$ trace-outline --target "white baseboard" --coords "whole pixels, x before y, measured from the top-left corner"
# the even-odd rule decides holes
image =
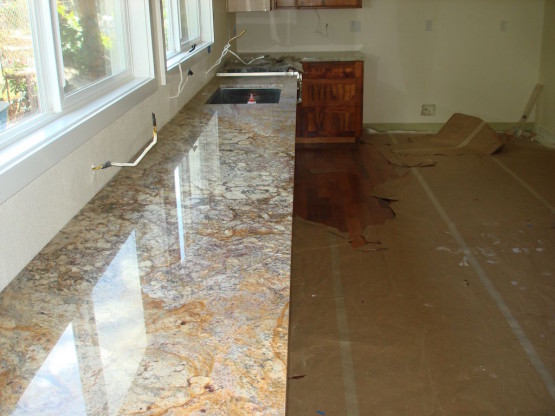
[[[536,123],[535,130],[537,134],[535,138],[536,141],[544,146],[555,149],[555,132],[546,128]]]
[[[446,123],[364,123],[362,127],[372,129],[378,131],[405,131],[428,132],[437,132]],[[497,132],[512,131],[517,123],[511,122],[488,122],[488,125]],[[527,131],[531,131],[534,130],[534,123],[529,122],[522,125],[522,128]]]

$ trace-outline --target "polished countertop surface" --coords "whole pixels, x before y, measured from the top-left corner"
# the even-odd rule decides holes
[[[251,59],[255,57],[262,56],[268,57],[286,62],[288,61],[307,62],[340,62],[363,61],[365,60],[364,54],[359,51],[320,51],[318,52],[293,52],[285,54],[282,52],[273,52],[269,53],[263,52],[250,52],[243,58]],[[256,65],[257,61],[252,65]]]
[[[254,61],[250,64],[246,65],[236,59],[229,59],[222,70],[222,72],[232,73],[267,72],[286,72],[290,71],[303,72],[302,63],[319,62],[343,62],[364,61],[364,55],[356,51],[345,51],[327,52],[323,51],[321,52],[296,52],[289,54],[285,54],[276,52],[270,53],[250,53],[242,58],[248,61]]]
[[[299,57],[301,62],[339,62],[360,61],[364,61],[364,56],[362,53],[355,51],[338,51],[334,52],[314,52],[296,53],[295,55]]]
[[[285,409],[295,125],[296,79],[285,77],[271,78],[214,79],[159,132],[158,143],[136,168],[124,169],[86,205],[0,294],[0,415],[284,415]],[[204,105],[219,85],[244,84],[282,87],[280,104],[234,105]]]

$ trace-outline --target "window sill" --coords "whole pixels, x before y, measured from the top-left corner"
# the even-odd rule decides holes
[[[175,55],[168,59],[166,64],[167,72],[169,72],[177,68],[180,63],[188,66],[192,66],[201,59],[205,53],[211,53],[211,48],[212,42],[203,42],[198,44],[194,51],[190,52],[183,52]]]
[[[5,201],[98,133],[156,91],[156,80],[151,78],[136,79],[89,103],[75,110],[56,118],[51,122],[35,130],[24,138],[0,151],[0,204]]]

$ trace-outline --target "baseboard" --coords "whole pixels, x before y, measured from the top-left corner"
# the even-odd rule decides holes
[[[367,129],[369,128],[378,131],[405,131],[428,132],[437,132],[445,123],[365,123],[363,128]],[[492,122],[488,123],[494,130],[500,132],[513,130],[517,123],[511,122]],[[534,123],[523,123],[523,130],[534,130]]]
[[[407,131],[430,132],[436,132],[442,127],[444,123],[366,123],[362,125],[366,129],[372,129],[380,132],[384,131]]]
[[[487,124],[493,129],[498,132],[514,131],[518,123],[512,122],[492,122]],[[534,122],[526,122],[528,123],[524,123],[519,127],[524,131],[534,131]]]
[[[544,127],[536,123],[534,131],[535,130],[537,134],[535,138],[536,141],[544,146],[551,148],[555,148],[555,132]]]

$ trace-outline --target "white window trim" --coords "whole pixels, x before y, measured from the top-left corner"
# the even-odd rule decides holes
[[[180,64],[184,64],[190,67],[195,63],[199,61],[204,54],[211,52],[211,47],[214,42],[213,13],[213,4],[212,0],[201,0],[200,18],[201,32],[200,41],[196,43],[196,47],[192,52],[186,51],[182,51],[175,54],[170,57],[166,57],[166,51],[164,39],[163,13],[162,4],[162,0],[155,0],[154,10],[156,23],[155,22],[156,43],[158,47],[157,65],[160,76],[160,85],[167,85],[167,75],[171,72],[177,69]]]
[[[180,63],[189,66],[193,65],[193,63],[197,61],[196,57],[202,54],[204,51],[209,49],[213,43],[211,42],[202,42],[201,44],[197,44],[194,51],[190,52],[182,52],[173,56],[167,60],[166,65],[166,72],[170,72],[177,68]]]
[[[132,62],[133,79],[83,105],[74,108],[69,111],[62,111],[56,114],[40,114],[26,130],[26,134],[18,140],[12,142],[0,150],[0,204],[5,201],[105,128],[155,92],[157,87],[154,68],[152,33],[151,29],[149,0],[131,0],[135,3],[133,9],[129,14],[130,26],[137,28],[130,37]]]

